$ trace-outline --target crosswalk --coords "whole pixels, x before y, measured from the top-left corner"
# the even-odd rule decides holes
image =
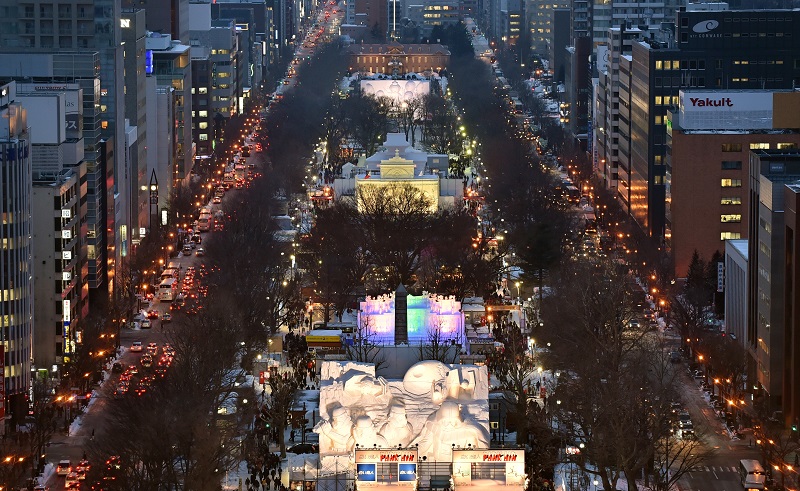
[[[731,472],[738,473],[738,470],[736,466],[693,466],[688,472]]]

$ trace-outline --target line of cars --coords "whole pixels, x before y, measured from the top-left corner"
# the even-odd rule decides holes
[[[142,354],[139,363],[141,370],[135,363],[125,367],[119,362],[114,365],[113,370],[117,373],[121,372],[115,392],[115,397],[123,397],[132,390],[138,396],[144,395],[156,379],[164,377],[175,356],[175,350],[168,343],[161,347],[155,342],[149,343],[145,348],[141,341],[134,341],[129,351]],[[135,378],[141,374],[141,378],[137,382]]]
[[[75,490],[80,489],[81,483],[85,478],[91,467],[89,461],[84,459],[74,465],[68,460],[59,461],[56,467],[56,475],[65,477],[65,489],[70,490]],[[46,490],[47,488],[43,486],[39,489]]]
[[[671,405],[671,410],[673,426],[672,429],[674,435],[680,439],[692,439],[696,438],[694,427],[689,412],[684,408],[680,402],[673,402]]]

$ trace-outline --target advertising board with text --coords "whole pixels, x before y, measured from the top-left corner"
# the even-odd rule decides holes
[[[505,485],[513,485],[524,486],[525,478],[524,464],[525,457],[523,449],[486,449],[484,450],[453,450],[453,480],[456,485],[465,485],[472,484],[472,469],[488,468],[504,468]]]
[[[355,454],[357,481],[362,485],[415,485],[417,481],[417,464],[418,454],[416,449],[406,450],[378,449],[366,450],[356,449]]]
[[[687,130],[716,130],[733,129],[740,130],[773,129],[773,93],[769,91],[735,91],[731,90],[707,91],[682,90],[679,97],[680,127]]]

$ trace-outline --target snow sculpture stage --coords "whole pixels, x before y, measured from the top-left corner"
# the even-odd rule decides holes
[[[320,421],[313,430],[319,434],[321,464],[323,468],[345,468],[351,465],[354,448],[417,447],[420,458],[438,462],[451,462],[453,448],[489,448],[488,375],[486,367],[471,365],[449,365],[429,360],[412,365],[402,380],[388,380],[375,376],[375,367],[371,364],[343,361],[324,361],[321,368]]]
[[[407,342],[414,344],[428,342],[437,331],[440,342],[455,340],[459,345],[464,343],[464,315],[461,311],[461,303],[453,297],[424,292],[421,296],[409,295],[401,285],[396,292],[373,297],[368,296],[360,305],[358,316],[359,325],[367,331],[373,341],[379,344],[395,345]],[[404,324],[401,329],[404,334],[398,335],[399,324]]]

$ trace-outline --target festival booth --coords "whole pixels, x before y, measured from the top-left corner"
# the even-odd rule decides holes
[[[418,454],[416,449],[362,449],[356,448],[355,453],[356,479],[357,489],[382,486],[398,486],[405,489],[414,490],[417,486],[417,468]]]
[[[465,491],[494,490],[501,486],[508,490],[524,490],[527,485],[527,477],[525,473],[525,457],[523,449],[454,449],[453,454],[453,490]]]

